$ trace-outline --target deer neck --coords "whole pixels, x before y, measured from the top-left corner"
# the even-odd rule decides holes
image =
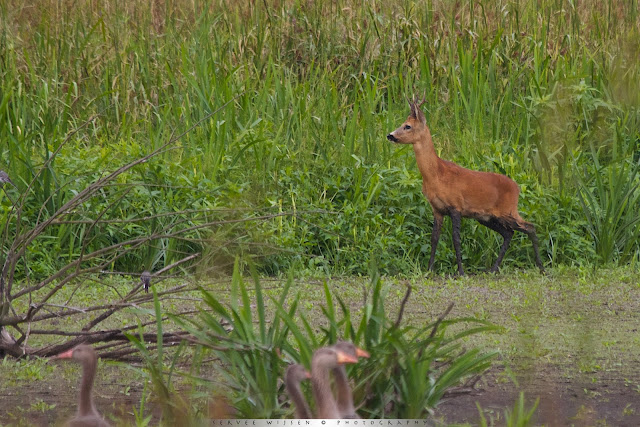
[[[421,139],[413,145],[415,155],[418,168],[423,178],[423,182],[427,183],[436,181],[438,177],[438,168],[440,160],[436,153],[432,140],[430,132],[428,128],[425,128],[425,131]]]

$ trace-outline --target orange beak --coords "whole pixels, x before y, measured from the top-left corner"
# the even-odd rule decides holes
[[[53,356],[50,358],[51,360],[64,359],[68,359],[72,358],[73,351],[74,349],[73,348],[57,355]]]
[[[311,373],[310,372],[305,370],[305,377],[308,379],[312,378],[311,377]]]
[[[341,351],[336,351],[337,355],[338,363],[340,364],[357,363],[358,360],[357,357],[350,355]]]
[[[370,354],[366,351],[360,348],[356,347],[356,355],[359,357],[369,358],[370,356]]]

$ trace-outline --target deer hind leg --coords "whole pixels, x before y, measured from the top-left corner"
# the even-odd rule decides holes
[[[458,273],[460,276],[464,275],[464,271],[462,266],[461,253],[460,229],[461,223],[461,213],[454,209],[451,209],[449,213],[452,221],[452,233],[454,248],[456,253],[456,257],[458,268]]]
[[[441,229],[443,221],[443,216],[439,213],[434,210],[434,221],[431,238],[431,252],[428,267],[429,270],[432,270],[435,259],[435,255],[437,246],[440,236]]]
[[[513,229],[501,223],[495,219],[488,220],[490,221],[478,220],[481,224],[499,233],[503,238],[503,243],[500,250],[497,258],[494,264],[488,271],[492,273],[497,272],[504,256],[510,244],[510,242],[514,233]]]
[[[519,231],[526,233],[530,240],[531,240],[534,251],[535,261],[536,265],[544,275],[545,271],[539,255],[538,240],[535,228],[533,224],[523,221],[523,224],[518,224],[515,228]]]

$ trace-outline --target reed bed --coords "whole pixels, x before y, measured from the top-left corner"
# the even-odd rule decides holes
[[[406,97],[424,94],[427,119],[440,155],[470,168],[506,173],[521,185],[521,213],[538,226],[545,263],[591,265],[640,261],[639,175],[640,127],[640,28],[638,1],[441,1],[267,0],[250,2],[189,0],[137,2],[114,1],[8,0],[0,4],[0,167],[8,172],[17,188],[0,193],[2,222],[17,224],[11,201],[24,196],[25,208],[21,220],[32,224],[55,211],[74,194],[108,172],[159,147],[230,100],[235,100],[179,140],[178,144],[133,170],[103,192],[113,195],[129,186],[116,208],[95,197],[77,213],[81,218],[122,218],[196,209],[242,209],[243,214],[290,212],[297,214],[203,235],[201,248],[167,241],[151,255],[156,267],[171,263],[170,251],[195,252],[214,242],[230,242],[228,255],[254,255],[263,274],[277,274],[287,270],[357,274],[366,273],[372,261],[385,273],[415,273],[425,269],[431,218],[411,149],[390,145],[383,137],[407,116]],[[58,225],[32,246],[30,270],[46,272],[57,267],[58,254],[77,255],[89,231],[95,245],[152,233],[163,221],[144,227]],[[462,229],[465,265],[481,269],[489,267],[499,248],[498,237],[467,220]],[[526,241],[516,238],[503,265],[507,268],[533,265]],[[452,246],[446,232],[436,264],[441,271],[453,270]],[[127,271],[151,256],[140,251],[113,267]]]

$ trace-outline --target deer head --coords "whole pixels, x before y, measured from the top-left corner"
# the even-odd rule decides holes
[[[414,144],[420,140],[422,133],[426,128],[426,119],[420,107],[425,101],[424,97],[420,102],[416,96],[413,101],[409,100],[408,101],[410,108],[410,114],[404,123],[394,131],[387,135],[388,140],[395,143],[408,144]]]

